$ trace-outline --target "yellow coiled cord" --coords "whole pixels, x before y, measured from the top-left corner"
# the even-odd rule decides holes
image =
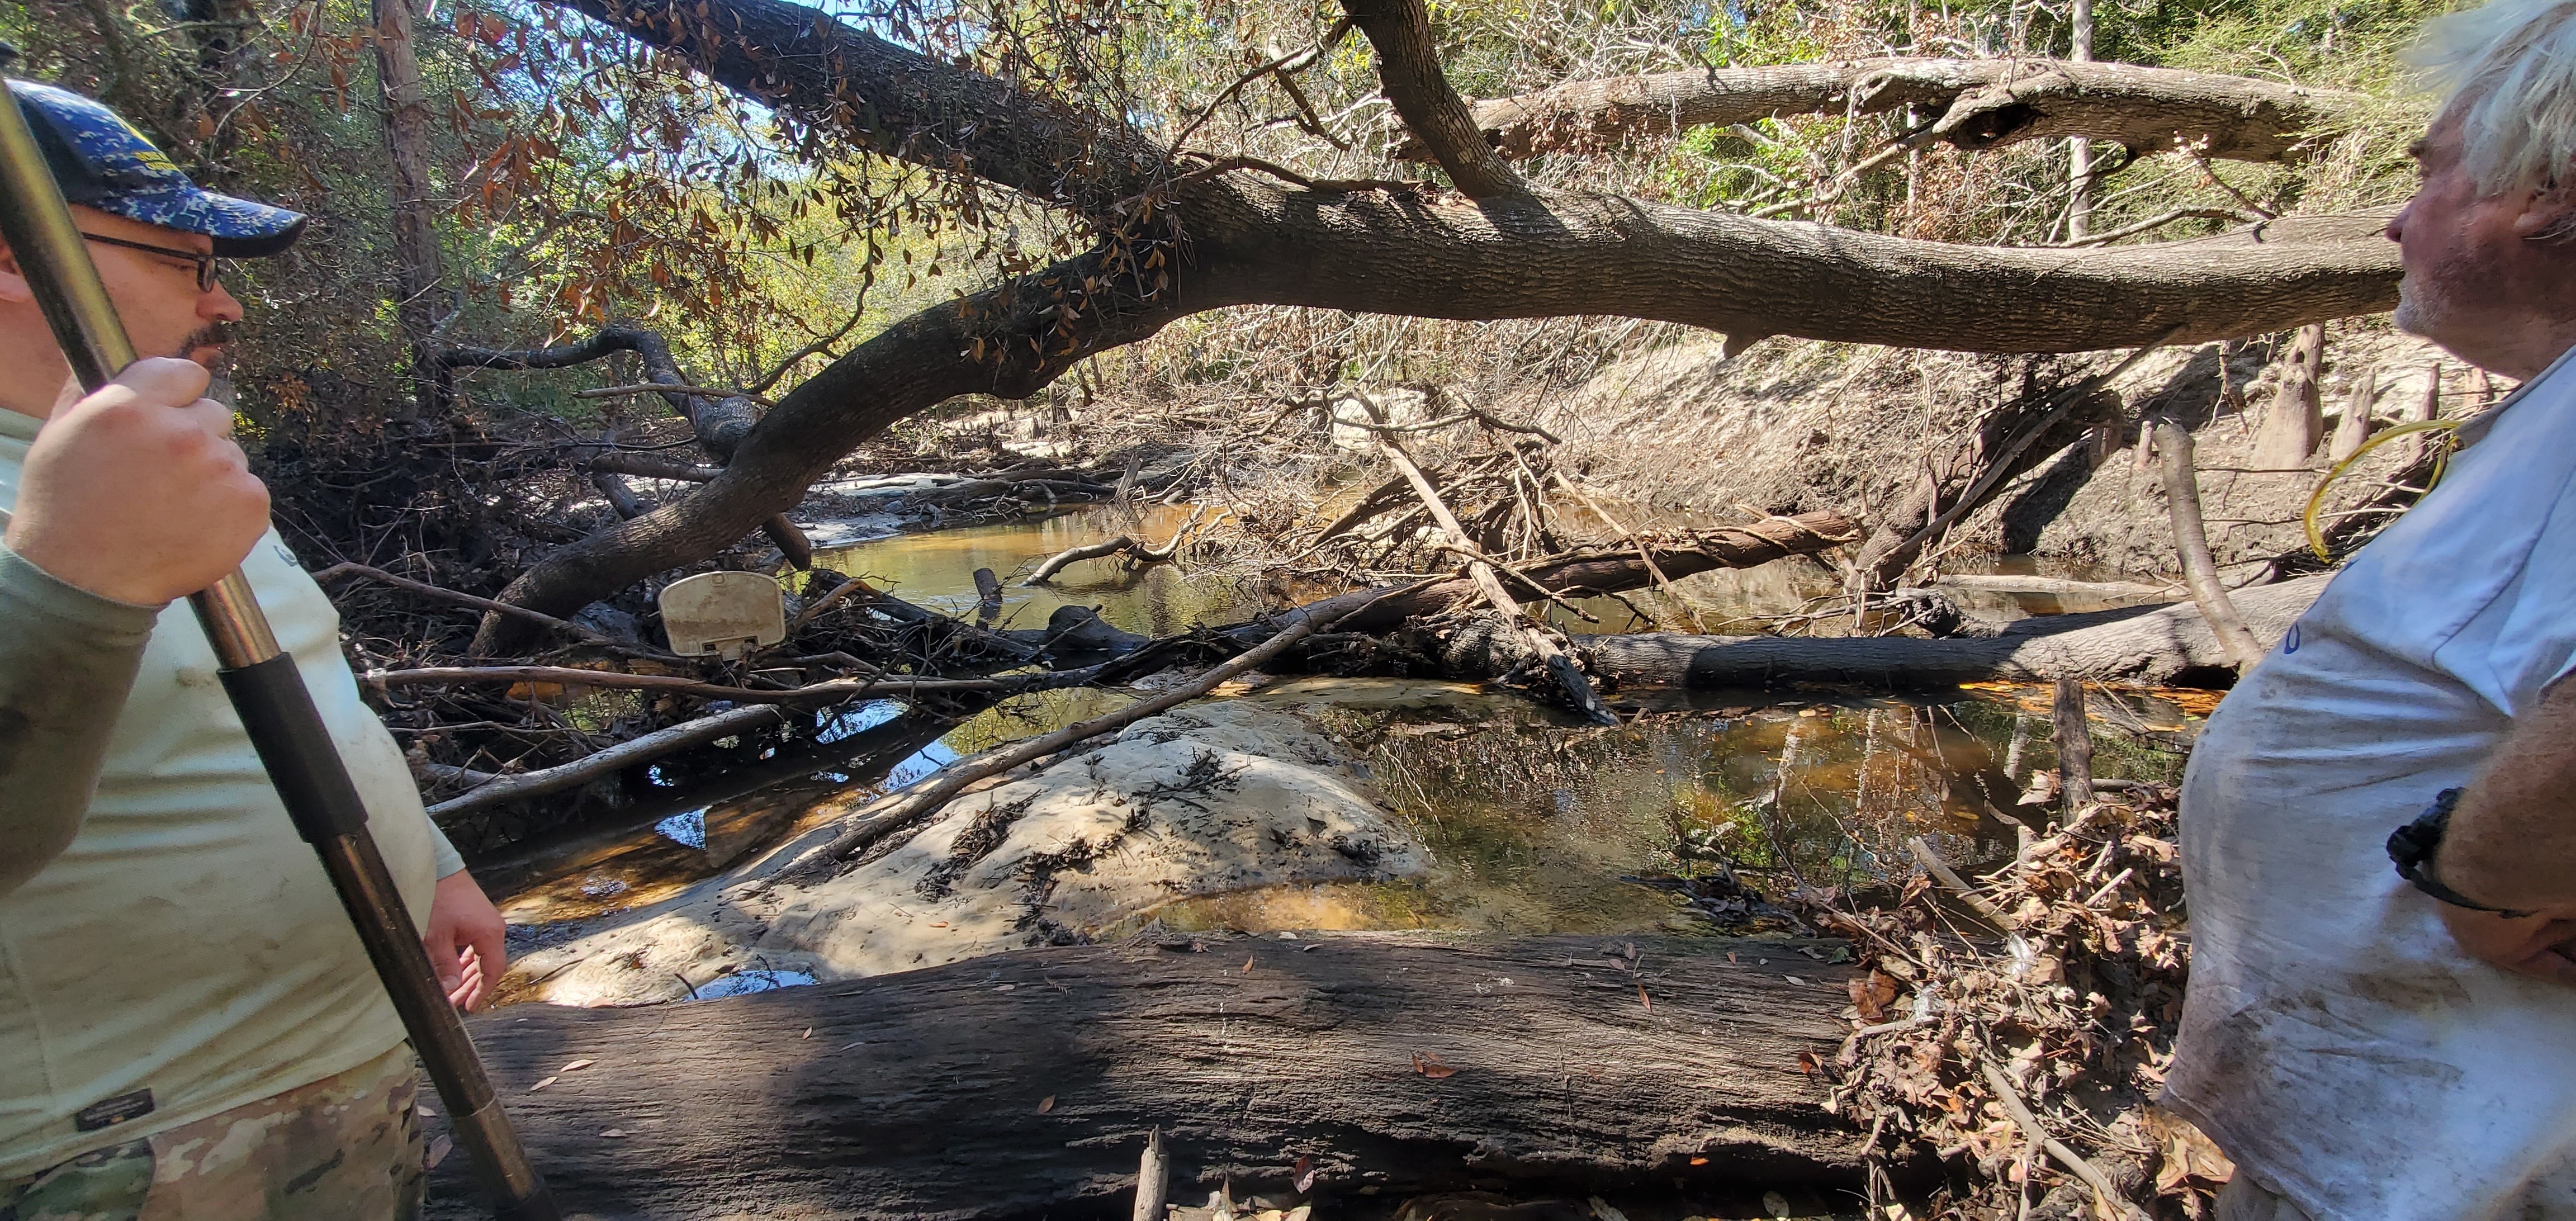
[[[2334,465],[2318,484],[2307,502],[2302,515],[2306,536],[2313,552],[2321,561],[2331,559],[2328,547],[2319,523],[2319,514],[2328,491],[2334,482],[2374,449],[2389,440],[2418,433],[2456,430],[2461,420],[2433,420],[2401,424],[2378,433],[2365,442],[2351,455]],[[2441,479],[2447,468],[2449,449],[2446,445],[2438,457],[2426,489],[2428,493]]]

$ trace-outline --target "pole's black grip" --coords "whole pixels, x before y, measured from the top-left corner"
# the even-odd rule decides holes
[[[319,845],[340,836],[365,833],[368,813],[301,677],[292,654],[283,653],[243,668],[218,671],[225,689],[300,836],[309,844]]]

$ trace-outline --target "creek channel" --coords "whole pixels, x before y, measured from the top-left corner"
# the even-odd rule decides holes
[[[2010,816],[2045,817],[2016,801],[2033,771],[2053,767],[2046,688],[1991,684],[1902,698],[1834,692],[1621,690],[1642,711],[1617,727],[1589,727],[1511,694],[1447,681],[1313,678],[1230,684],[1211,699],[1243,699],[1305,715],[1347,751],[1431,857],[1429,872],[1400,880],[1282,885],[1175,900],[1088,936],[1117,937],[1157,920],[1168,930],[1456,929],[1520,935],[1787,931],[1757,918],[1722,928],[1711,919],[1705,877],[1730,868],[1749,888],[1775,897],[1794,887],[1869,889],[1910,869],[1906,840],[1928,834],[1953,862],[1971,864],[2010,852]],[[953,726],[923,725],[890,700],[850,710],[822,749],[771,761],[722,790],[641,803],[612,823],[502,851],[475,865],[523,945],[547,944],[547,931],[666,899],[755,851],[822,825],[969,754],[1094,716],[1137,698],[1130,692],[1073,688],[1016,697]],[[1142,521],[1098,507],[1034,520],[898,535],[819,552],[815,561],[929,608],[972,619],[977,567],[1003,575],[1005,625],[1038,626],[1060,605],[1088,606],[1116,628],[1157,636],[1245,618],[1275,604],[1259,587],[1215,574],[1102,559],[1075,565],[1042,589],[1018,581],[1049,555],[1126,532],[1155,541],[1177,530],[1185,510],[1148,509]],[[2124,692],[2091,698],[2098,777],[2172,784],[2213,694]],[[1832,579],[1795,561],[1686,579],[1680,588],[1712,631],[1794,612]],[[1617,630],[1633,611],[1610,598],[1584,603],[1601,623],[1565,622],[1571,630]],[[2029,612],[2089,609],[2031,599]],[[1668,616],[1668,597],[1630,598]]]

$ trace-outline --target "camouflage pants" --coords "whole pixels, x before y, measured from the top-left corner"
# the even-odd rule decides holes
[[[0,1221],[399,1221],[416,1221],[422,1205],[423,1153],[415,1104],[416,1068],[409,1046],[399,1046],[385,1056],[338,1075],[198,1121],[87,1153],[29,1178],[0,1182]]]

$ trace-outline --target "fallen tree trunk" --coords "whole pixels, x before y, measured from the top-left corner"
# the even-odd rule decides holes
[[[1061,569],[1073,563],[1134,551],[1138,546],[1130,535],[1121,534],[1103,542],[1073,547],[1057,554],[1040,564],[1022,584],[1028,586],[1043,586]]]
[[[2013,574],[1943,574],[1932,584],[1982,592],[2084,597],[2111,600],[2128,598],[2165,596],[2175,592],[2174,586],[2124,581],[2092,581]]]
[[[1606,151],[1643,138],[1676,135],[1693,127],[1747,123],[1785,114],[1878,114],[1913,106],[1959,120],[1933,135],[1967,148],[1989,148],[2025,140],[2079,136],[2115,142],[2141,152],[2169,149],[2182,139],[2207,138],[2206,156],[2247,161],[2278,161],[2303,148],[2334,114],[2363,100],[2357,95],[2205,73],[2102,62],[1893,58],[1842,62],[1692,70],[1571,82],[1526,95],[1474,103],[1474,123],[1488,143],[1507,159],[1546,153]],[[1429,159],[1419,141],[1407,140],[1394,150],[1399,158]]]
[[[2211,239],[2087,250],[1977,248],[1715,213],[1596,193],[1523,191],[1473,201],[1405,184],[1332,183],[1225,160],[1186,170],[1140,131],[1091,119],[961,66],[916,54],[814,8],[777,0],[713,0],[695,22],[639,0],[547,0],[595,17],[702,69],[715,81],[812,128],[810,136],[980,178],[1102,221],[1099,248],[897,322],[798,385],[740,442],[723,474],[684,499],[554,552],[510,584],[503,600],[549,612],[568,611],[650,575],[701,560],[795,503],[832,463],[897,420],[964,393],[1023,398],[1095,353],[1146,338],[1186,314],[1245,304],[1294,305],[1461,320],[1602,314],[1677,322],[1723,332],[1737,345],[1769,335],[1992,352],[2082,351],[2152,342],[2195,343],[2389,308],[2400,270],[2377,217],[2292,217]],[[480,656],[510,651],[528,632],[490,615],[473,645]]]
[[[521,1005],[469,1020],[479,1049],[524,1138],[565,1210],[606,1217],[1011,1218],[1125,1213],[1148,1132],[1161,1128],[1175,1188],[1287,1195],[1304,1170],[1318,1199],[1468,1189],[1566,1195],[1861,1188],[1860,1134],[1821,1108],[1822,1094],[1798,1068],[1801,1053],[1828,1056],[1842,1035],[1848,969],[1807,960],[1785,943],[1554,938],[1479,945],[1400,934],[1339,934],[1296,942],[1245,938],[1021,951],[915,972],[702,1002],[614,1010]],[[465,1216],[465,1159],[450,1157],[433,1173],[434,1216]]]
[[[2223,683],[2235,673],[2229,652],[2194,605],[2188,603],[2023,619],[1991,638],[1850,637],[1846,638],[1736,637],[1654,633],[1586,638],[1591,672],[1611,682],[1692,687],[1760,687],[1783,682],[1827,682],[1905,688],[1990,680],[2047,681],[2063,678],[2148,686],[2207,681]],[[2268,649],[2323,590],[2328,575],[2237,591],[2232,598],[2250,630]],[[1480,621],[1452,637],[1443,660],[1456,678],[1485,678],[1508,672],[1517,659],[1503,634]]]

